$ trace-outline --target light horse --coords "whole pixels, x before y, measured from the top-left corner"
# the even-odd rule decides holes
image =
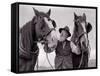
[[[21,72],[25,71],[23,72],[28,71],[34,71],[35,65],[38,57],[39,51],[39,47],[38,49],[37,42],[43,43],[42,44],[46,42],[51,42],[48,40],[52,40],[51,33],[52,35],[52,31],[55,31],[52,29],[55,29],[56,25],[55,21],[52,19],[50,17],[51,10],[49,9],[50,10],[46,13],[39,11],[34,8],[33,8],[35,15],[32,20],[28,22],[20,29],[19,34],[20,34],[19,39],[19,71]],[[47,37],[48,36],[50,37]]]
[[[83,15],[84,16],[77,16],[74,12],[74,27],[73,34],[71,38],[71,42],[72,40],[79,48],[81,52],[81,54],[79,55],[73,54],[75,53],[72,54],[73,66],[74,69],[81,68],[88,68],[88,64],[89,50],[89,42],[88,35],[89,33],[92,29],[92,27],[90,23],[86,21],[86,16],[84,12]]]

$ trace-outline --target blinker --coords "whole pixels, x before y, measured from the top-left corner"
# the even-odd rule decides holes
[[[56,24],[54,20],[52,20],[53,27],[56,28]]]

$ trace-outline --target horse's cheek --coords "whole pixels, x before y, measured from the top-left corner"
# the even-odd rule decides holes
[[[40,37],[41,33],[41,29],[40,31],[39,27],[36,27],[36,36],[39,37]]]

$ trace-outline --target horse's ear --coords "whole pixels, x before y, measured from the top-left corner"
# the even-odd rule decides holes
[[[33,8],[35,15],[38,16],[39,15],[39,11],[34,8]]]
[[[51,13],[51,9],[50,8],[48,12],[47,13],[49,17]]]
[[[83,18],[86,22],[86,15],[87,14],[83,13]]]
[[[77,19],[78,17],[74,11],[74,19]]]
[[[92,30],[92,26],[89,22],[86,28],[87,33],[88,33]]]

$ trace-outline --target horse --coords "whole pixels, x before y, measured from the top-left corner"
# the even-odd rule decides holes
[[[36,64],[39,52],[39,49],[37,44],[38,42],[42,43],[42,44],[46,42],[48,45],[50,41],[48,41],[53,39],[51,36],[52,32],[54,31],[56,26],[56,22],[52,19],[50,18],[51,10],[50,8],[49,11],[47,13],[36,10],[38,9],[33,8],[35,15],[36,16],[33,16],[32,20],[31,20],[28,22],[20,29],[19,34],[19,70],[20,72],[35,71],[34,68],[35,68],[35,64]]]
[[[91,23],[86,21],[86,15],[84,12],[82,16],[78,16],[74,11],[74,26],[73,35],[72,33],[71,41],[74,42],[75,46],[76,44],[77,46],[80,50],[81,54],[79,55],[75,55],[77,54],[72,53],[72,57],[73,67],[74,69],[81,68],[88,68],[89,54],[90,54],[89,45],[89,40],[88,35],[91,30],[92,30],[92,26]]]

